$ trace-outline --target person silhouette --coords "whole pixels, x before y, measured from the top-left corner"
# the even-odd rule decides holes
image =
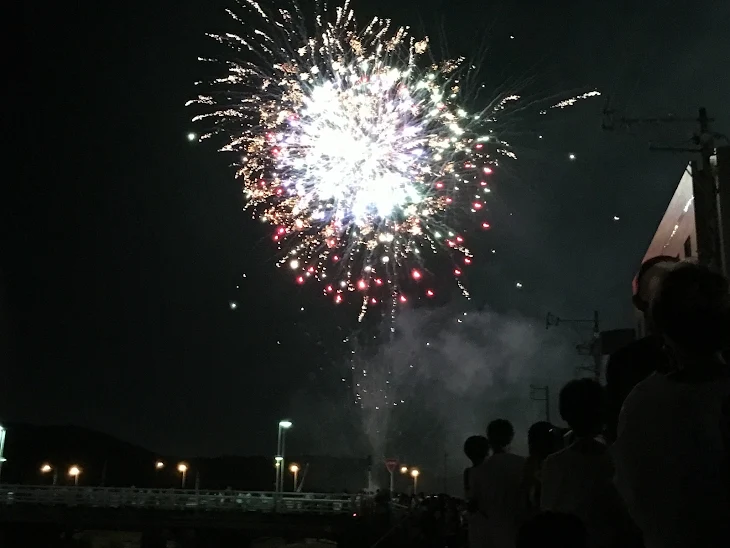
[[[624,401],[635,385],[657,370],[661,371],[668,368],[667,359],[662,350],[662,342],[656,331],[651,312],[651,306],[663,277],[679,261],[675,257],[660,255],[643,262],[637,275],[634,295],[632,301],[637,310],[642,313],[646,335],[612,354],[609,358],[606,369],[607,416],[604,436],[610,444],[615,440],[619,413]]]
[[[472,466],[464,470],[464,481],[465,497],[467,501],[467,511],[466,518],[467,522],[468,544],[469,548],[478,548],[486,544],[486,534],[487,519],[486,515],[479,511],[478,502],[472,495],[470,488],[470,477],[474,469],[481,465],[487,457],[489,453],[489,443],[486,437],[482,436],[471,436],[464,442],[464,453],[471,462]]]
[[[540,505],[542,510],[571,514],[579,517],[587,529],[590,545],[594,547],[624,547],[634,536],[629,517],[612,481],[614,470],[611,456],[606,445],[596,439],[603,429],[605,420],[605,393],[603,387],[593,379],[585,378],[568,382],[562,389],[559,396],[560,415],[573,431],[573,441],[569,446],[547,457],[543,465],[542,476],[542,488]]]
[[[551,454],[561,448],[559,441],[560,433],[551,423],[543,421],[532,424],[528,431],[528,447],[529,455],[525,464],[523,490],[527,499],[528,512],[533,513],[540,509],[540,501],[542,467],[545,459]]]
[[[494,548],[514,548],[519,521],[524,516],[525,500],[522,489],[522,482],[525,458],[510,453],[510,447],[514,437],[514,429],[511,423],[504,419],[496,419],[487,426],[487,437],[493,453],[470,473],[470,495],[475,502],[479,512],[486,516],[486,543],[482,545]]]
[[[701,547],[706,548],[725,545],[730,536],[730,464],[727,416],[730,394],[730,369],[721,354],[730,344],[730,298],[727,279],[704,266],[683,262],[670,271],[664,278],[652,306],[652,315],[658,332],[662,337],[670,368],[668,373],[655,373],[638,383],[626,399],[619,418],[617,439],[612,449],[616,465],[616,484],[634,520],[643,533],[647,548],[672,547],[680,548]]]

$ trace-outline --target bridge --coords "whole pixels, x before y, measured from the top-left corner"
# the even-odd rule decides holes
[[[275,535],[286,539],[327,538],[348,545],[354,545],[349,540],[343,543],[343,537],[368,536],[373,525],[370,496],[362,495],[340,494],[249,492],[230,490],[197,490],[64,486],[0,485],[0,546],[4,541],[10,546],[10,538],[26,539],[27,535],[47,531],[49,537],[89,530],[122,531],[137,531],[144,535],[175,537],[184,534],[219,538],[223,535],[236,535],[236,545],[242,545],[241,538],[252,539]],[[36,544],[47,542],[39,538]],[[34,543],[25,541],[26,547]]]
[[[31,506],[38,507],[61,507],[111,509],[141,509],[167,511],[220,512],[274,512],[284,514],[358,515],[369,499],[363,495],[286,492],[282,493],[264,492],[248,492],[228,490],[202,490],[164,489],[63,486],[0,485],[0,508]]]

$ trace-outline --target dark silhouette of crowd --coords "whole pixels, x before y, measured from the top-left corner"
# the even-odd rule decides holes
[[[464,445],[464,452],[473,465],[464,471],[466,542],[470,548],[619,548],[711,548],[730,545],[730,368],[725,360],[730,343],[730,298],[727,279],[706,267],[668,257],[658,257],[643,264],[636,280],[634,304],[642,314],[648,335],[612,355],[607,365],[605,386],[590,377],[569,381],[559,393],[559,414],[570,429],[570,435],[548,422],[534,423],[527,433],[529,457],[517,456],[509,450],[516,433],[508,419],[495,419],[488,424],[485,436],[469,436]]]

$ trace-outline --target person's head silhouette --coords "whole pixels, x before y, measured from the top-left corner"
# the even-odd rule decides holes
[[[475,466],[479,465],[488,456],[489,448],[489,443],[486,437],[482,436],[471,436],[464,442],[464,452],[467,457],[472,463]]]
[[[661,334],[676,361],[682,367],[700,363],[730,347],[730,298],[727,279],[704,266],[691,263],[682,263],[671,270],[663,279],[661,285],[652,305],[652,314],[658,333]]]
[[[562,389],[559,396],[559,408],[561,417],[566,421],[577,438],[592,438],[600,434],[603,428],[605,417],[605,397],[603,387],[593,379],[585,378],[568,382]]]
[[[588,548],[588,538],[586,528],[580,519],[574,515],[555,512],[542,512],[524,523],[520,529],[515,546],[519,548],[542,548],[547,545],[563,548]]]
[[[528,447],[529,455],[536,458],[541,461],[558,449],[558,435],[554,426],[550,423],[545,421],[541,421],[533,424],[529,429],[527,437],[528,441]]]
[[[641,265],[637,274],[633,302],[634,306],[644,315],[646,327],[650,332],[654,332],[654,328],[651,311],[653,302],[663,279],[670,270],[678,263],[679,259],[670,256],[660,255],[647,260]]]
[[[511,423],[505,419],[496,419],[489,423],[487,430],[487,436],[490,446],[495,453],[503,452],[507,451],[514,437],[514,429]]]

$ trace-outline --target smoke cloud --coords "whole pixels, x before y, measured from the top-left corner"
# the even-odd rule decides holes
[[[512,314],[502,314],[487,310],[466,312],[445,308],[434,310],[411,310],[397,316],[393,332],[368,344],[354,344],[348,372],[352,381],[350,394],[343,394],[343,401],[327,400],[308,405],[309,422],[314,430],[309,434],[314,450],[331,454],[336,446],[343,454],[372,455],[376,461],[387,455],[425,467],[441,467],[445,453],[462,462],[462,443],[469,435],[484,434],[488,422],[495,418],[506,418],[514,424],[517,434],[512,448],[518,453],[526,453],[526,433],[531,423],[545,419],[545,402],[531,400],[530,385],[549,385],[551,392],[552,422],[558,422],[556,396],[563,384],[574,377],[578,361],[571,333],[560,330],[546,330],[544,322]]]

